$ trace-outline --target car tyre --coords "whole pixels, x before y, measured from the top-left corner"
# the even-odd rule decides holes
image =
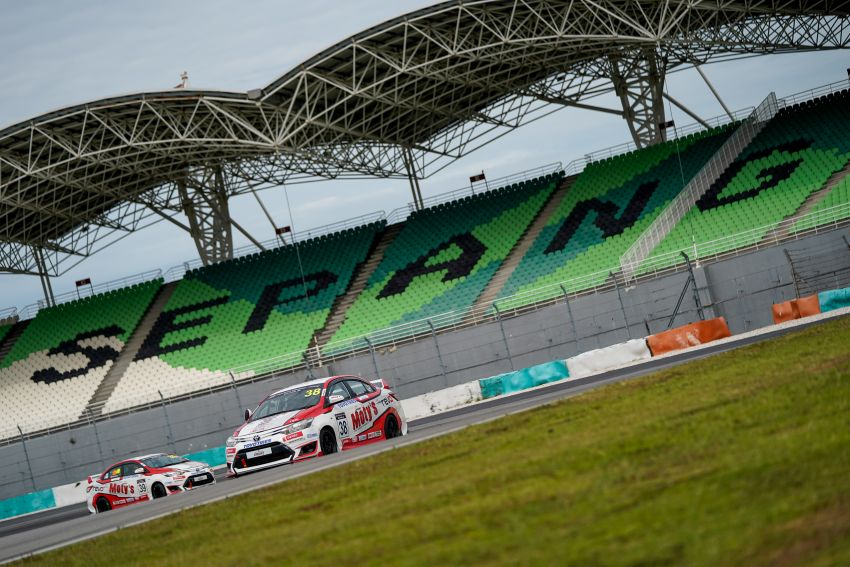
[[[338,449],[336,437],[335,433],[329,428],[326,428],[321,431],[320,438],[320,447],[323,455],[326,455],[336,453]]]
[[[400,436],[400,430],[398,422],[396,416],[391,414],[387,418],[384,427],[384,435],[385,439],[391,439]]]
[[[112,509],[111,505],[108,500],[104,497],[99,497],[96,502],[96,507],[97,513],[101,513],[109,511]]]
[[[151,491],[153,499],[158,499],[167,496],[167,492],[164,486],[160,483],[155,483],[152,488]]]

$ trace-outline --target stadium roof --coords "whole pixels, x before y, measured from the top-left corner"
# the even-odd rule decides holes
[[[638,145],[657,142],[662,82],[666,72],[711,61],[760,54],[847,47],[850,40],[849,0],[744,1],[570,0],[482,0],[444,2],[375,26],[324,50],[263,88],[243,93],[202,90],[171,90],[109,98],[52,112],[0,130],[0,270],[21,273],[58,272],[67,258],[87,256],[122,235],[183,211],[185,204],[177,185],[213,168],[222,179],[227,196],[306,177],[334,178],[348,176],[423,177],[518,127],[568,105],[623,115]],[[598,108],[592,98],[613,91],[619,96],[622,109]],[[38,266],[35,249],[44,251],[44,269]]]

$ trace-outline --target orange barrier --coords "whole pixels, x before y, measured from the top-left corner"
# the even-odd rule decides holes
[[[649,336],[647,342],[653,356],[710,342],[723,338],[732,336],[724,317],[720,317],[704,321],[700,321]]]
[[[773,319],[776,324],[821,313],[820,305],[818,295],[813,295],[776,304],[772,306]]]

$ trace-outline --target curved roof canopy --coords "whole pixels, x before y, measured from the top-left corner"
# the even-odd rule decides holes
[[[627,91],[641,89],[641,82],[685,66],[747,55],[848,47],[850,0],[743,1],[701,0],[659,2],[655,0],[460,0],[441,3],[370,28],[321,52],[263,88],[243,93],[196,90],[162,91],[110,98],[46,114],[0,130],[0,270],[37,273],[34,248],[43,249],[48,270],[57,274],[64,257],[89,255],[106,241],[182,210],[176,183],[211,165],[222,169],[228,195],[303,177],[376,176],[407,176],[407,164],[420,178],[523,124],[566,106],[588,107],[592,98],[614,90],[623,99],[623,116],[634,123],[636,106],[625,103]]]

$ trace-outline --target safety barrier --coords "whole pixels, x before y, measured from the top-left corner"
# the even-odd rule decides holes
[[[580,378],[643,360],[651,359],[651,353],[644,339],[634,339],[626,342],[582,353],[566,360],[569,376],[573,378]]]
[[[806,297],[795,299],[772,305],[772,311],[773,319],[776,324],[817,314],[821,312],[817,294]]]
[[[850,306],[850,288],[840,288],[842,289],[828,290],[820,293],[775,304],[772,307],[773,321],[777,324],[784,322],[807,317],[839,309]]]
[[[724,317],[714,319],[699,321],[649,336],[646,340],[653,357],[670,352],[695,346],[731,336],[731,333]]]
[[[569,377],[567,367],[564,361],[554,361],[484,379],[479,380],[482,398],[487,399],[493,397],[516,392]]]

